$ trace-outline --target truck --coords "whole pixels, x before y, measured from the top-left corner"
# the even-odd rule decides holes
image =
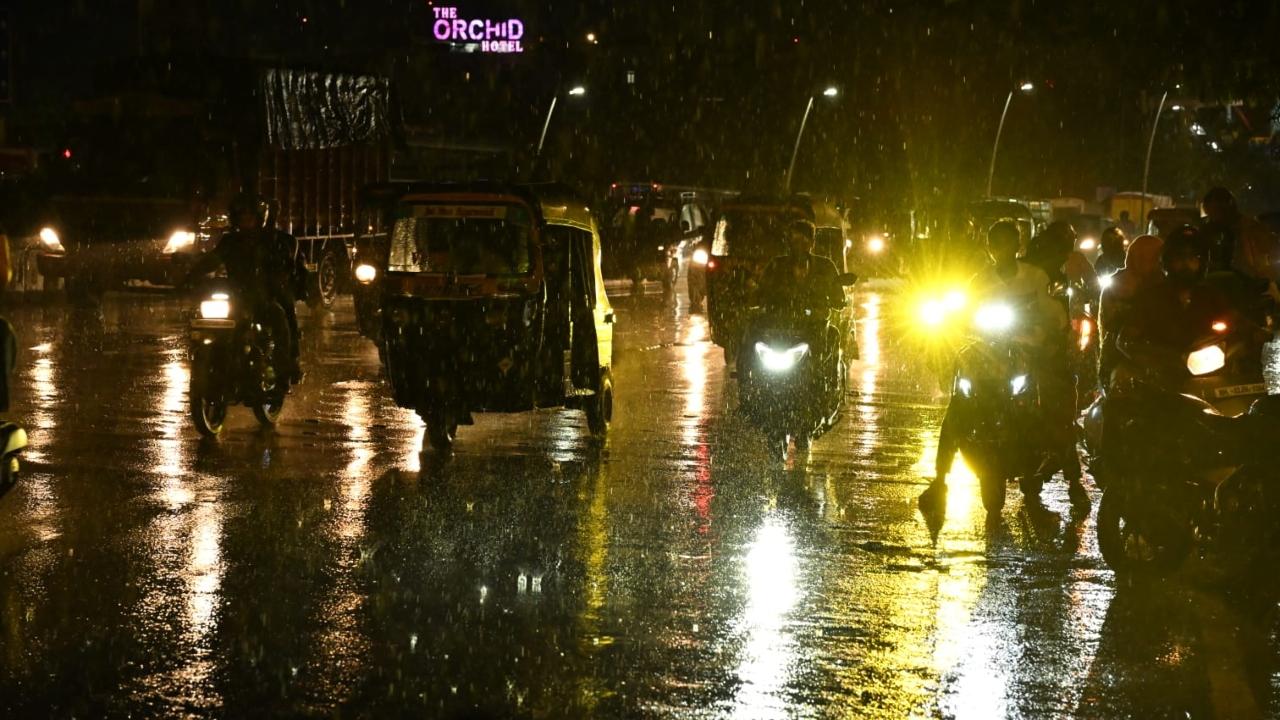
[[[46,165],[47,196],[37,265],[46,282],[64,279],[68,294],[75,300],[97,300],[104,291],[139,282],[162,286],[180,284],[199,255],[211,249],[228,227],[226,205],[238,192],[257,192],[270,206],[273,225],[296,237],[308,271],[308,302],[314,306],[330,307],[340,292],[350,287],[360,188],[388,180],[392,138],[388,79],[379,76],[274,67],[242,62],[208,62],[196,67],[177,63],[139,73],[134,87],[76,102]]]

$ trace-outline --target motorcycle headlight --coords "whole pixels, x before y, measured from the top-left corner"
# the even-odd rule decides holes
[[[229,318],[230,312],[230,307],[229,296],[224,293],[213,293],[208,300],[202,301],[200,305],[200,313],[202,319],[225,319]]]
[[[53,252],[65,252],[65,248],[60,241],[58,233],[52,227],[43,227],[39,233],[39,237],[43,245],[49,250]]]
[[[357,281],[366,284],[371,283],[376,278],[377,272],[376,268],[371,265],[362,263],[355,268],[354,275]]]
[[[868,238],[866,245],[867,250],[872,254],[878,254],[883,252],[886,247],[886,243],[884,237],[880,235],[874,235]]]
[[[194,245],[197,236],[192,232],[183,230],[179,230],[172,233],[163,249],[163,254],[172,254],[188,248]]]
[[[1003,304],[990,304],[979,308],[974,317],[974,322],[979,331],[995,333],[1008,331],[1014,324],[1017,315],[1010,306]]]
[[[792,369],[800,359],[806,355],[810,349],[808,343],[802,343],[780,351],[774,349],[762,342],[758,342],[753,346],[763,368],[771,372],[786,372]]]
[[[957,390],[965,397],[971,397],[972,393],[972,384],[969,379],[962,377],[957,380]]]
[[[1020,375],[1013,378],[1010,383],[1011,389],[1011,394],[1015,396],[1022,394],[1027,388],[1027,375]]]
[[[692,253],[692,259],[694,263],[702,265],[707,265],[709,261],[710,257],[708,253],[705,249],[699,248]]]
[[[1221,346],[1215,345],[1209,345],[1189,354],[1187,360],[1187,369],[1192,375],[1201,376],[1222,369],[1225,365],[1225,353]]]

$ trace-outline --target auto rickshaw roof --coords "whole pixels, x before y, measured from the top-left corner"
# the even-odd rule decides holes
[[[363,194],[367,201],[380,202],[396,202],[412,196],[505,196],[521,198],[536,210],[544,221],[553,224],[575,225],[585,229],[592,227],[591,207],[568,186],[561,183],[546,183],[522,184],[488,181],[458,182],[420,182],[414,181],[376,184],[365,187]]]

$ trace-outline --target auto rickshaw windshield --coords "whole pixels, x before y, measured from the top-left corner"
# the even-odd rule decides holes
[[[388,272],[500,276],[526,276],[531,270],[531,218],[527,208],[514,204],[405,204],[398,212],[392,232]]]

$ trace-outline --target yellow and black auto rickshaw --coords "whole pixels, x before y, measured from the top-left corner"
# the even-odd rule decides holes
[[[599,235],[589,207],[563,185],[464,184],[405,184],[377,193],[387,240],[367,247],[355,272],[359,281],[374,291],[380,332],[374,334],[397,405],[416,410],[426,424],[429,443],[438,451],[450,450],[458,425],[472,424],[472,412],[517,412],[550,407],[582,408],[591,434],[602,437],[611,421],[613,396],[611,373],[614,314],[606,296],[601,272]]]

